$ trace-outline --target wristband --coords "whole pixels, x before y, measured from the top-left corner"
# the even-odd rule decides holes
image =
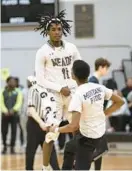
[[[59,127],[56,127],[54,132],[57,133],[59,132]]]

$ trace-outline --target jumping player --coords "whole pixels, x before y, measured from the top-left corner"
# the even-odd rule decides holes
[[[75,45],[62,39],[62,35],[66,36],[70,33],[70,29],[71,27],[69,24],[70,20],[66,20],[65,17],[65,11],[61,11],[57,16],[42,16],[40,17],[39,26],[35,29],[37,30],[41,30],[41,34],[44,36],[49,36],[49,40],[37,51],[36,56],[35,65],[36,79],[38,84],[47,89],[54,94],[57,106],[57,117],[59,117],[61,122],[64,114],[66,114],[65,118],[68,118],[67,111],[72,92],[75,88],[77,86],[75,81],[72,78],[71,73],[71,69],[74,61],[78,59],[81,59],[80,55]],[[44,150],[43,167],[44,170],[47,170],[52,149],[53,142],[52,141],[49,143],[45,142],[43,146]],[[47,136],[50,135],[49,133]],[[51,139],[52,140],[52,137],[50,137]]]

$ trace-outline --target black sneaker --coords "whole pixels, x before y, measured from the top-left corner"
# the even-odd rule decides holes
[[[2,154],[6,154],[7,153],[7,149],[6,145],[3,149]]]
[[[14,147],[11,147],[10,153],[13,154],[15,154]]]

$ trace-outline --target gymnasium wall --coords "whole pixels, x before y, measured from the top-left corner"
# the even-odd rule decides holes
[[[92,67],[91,71],[93,71],[93,65],[95,59],[101,56],[106,57],[112,62],[111,70],[114,69],[120,68],[121,64],[121,60],[124,58],[129,58],[129,54],[131,49],[132,43],[132,21],[131,23],[132,15],[132,1],[130,0],[79,0],[81,1],[75,0],[60,0],[60,10],[65,9],[67,10],[67,18],[68,18],[74,21],[74,4],[94,4],[94,37],[92,38],[80,39],[76,39],[74,35],[74,30],[75,26],[73,21],[72,26],[71,35],[66,38],[68,40],[76,44],[84,60],[86,60]],[[25,78],[34,72],[34,64],[35,54],[38,48],[47,40],[42,38],[39,34],[39,32],[34,32],[34,26],[19,26],[15,27],[2,27],[1,38],[1,51],[2,49],[1,56],[2,54],[1,63],[1,68],[9,68],[11,75],[19,76],[22,84],[26,84]],[[111,77],[111,71],[108,76]]]

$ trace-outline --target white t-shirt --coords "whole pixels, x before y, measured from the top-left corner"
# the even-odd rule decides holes
[[[81,134],[87,137],[92,138],[96,138],[94,139],[101,137],[105,132],[106,127],[105,124],[105,115],[103,109],[104,100],[108,100],[111,98],[113,91],[105,87],[105,86],[93,83],[87,83],[82,85],[77,88],[75,93],[73,96],[69,106],[69,112],[76,111],[80,113],[81,114],[80,121],[80,130]]]
[[[78,59],[81,59],[80,55],[75,45],[66,41],[63,41],[63,46],[55,48],[51,46],[48,42],[45,44],[37,51],[36,56],[35,65],[36,79],[38,84],[43,86],[44,87],[58,92],[60,91],[62,87],[67,86],[72,89],[72,88],[76,86],[76,82],[71,78],[71,69],[74,61]]]

